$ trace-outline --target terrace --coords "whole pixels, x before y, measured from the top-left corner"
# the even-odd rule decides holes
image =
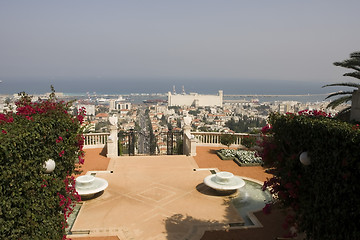
[[[275,210],[269,215],[264,214],[261,209],[249,214],[255,225],[249,226],[240,226],[243,220],[232,204],[227,198],[214,195],[202,184],[204,177],[210,174],[211,169],[218,171],[226,171],[261,182],[270,177],[261,166],[239,167],[234,161],[221,161],[215,151],[220,148],[218,134],[207,133],[203,135],[197,132],[196,156],[137,156],[105,157],[104,147],[106,143],[107,136],[88,136],[85,163],[83,167],[83,174],[91,172],[109,181],[109,187],[97,198],[83,201],[81,209],[72,227],[70,238],[82,240],[143,239],[232,239],[276,239],[283,236],[287,233],[282,227],[285,216],[281,210]],[[240,139],[244,135],[238,135]],[[237,140],[238,145],[242,141]]]

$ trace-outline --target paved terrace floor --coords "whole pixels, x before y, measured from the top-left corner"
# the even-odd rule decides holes
[[[97,173],[97,176],[104,178],[109,182],[109,186],[102,195],[94,199],[85,201],[73,226],[72,231],[89,231],[90,235],[84,234],[68,236],[75,240],[91,240],[164,239],[172,240],[181,239],[200,239],[204,240],[223,239],[241,239],[245,240],[258,239],[275,239],[286,234],[282,227],[284,216],[282,212],[278,210],[269,215],[265,215],[260,211],[254,214],[264,227],[257,228],[227,229],[228,223],[240,223],[242,219],[225,197],[220,197],[201,184],[204,177],[210,174],[209,170],[195,171],[193,169],[210,168],[216,168],[222,171],[230,171],[237,175],[253,178],[263,182],[269,175],[265,173],[263,167],[240,167],[232,161],[221,161],[214,152],[219,148],[204,147],[197,147],[197,157],[175,156],[146,156],[124,157],[115,158],[111,160],[100,155],[98,149],[86,150],[86,163],[83,168],[84,172],[98,170],[110,170],[114,173]]]

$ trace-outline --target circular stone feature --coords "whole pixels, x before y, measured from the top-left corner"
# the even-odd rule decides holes
[[[85,176],[80,176],[76,178],[75,188],[76,190],[80,196],[90,196],[100,192],[104,190],[108,187],[108,182],[104,179],[92,176],[93,175],[83,175]]]
[[[91,187],[95,179],[95,177],[91,175],[84,175],[82,176],[78,176],[80,177],[76,178],[76,186],[79,188],[86,188]]]
[[[238,189],[244,186],[245,184],[244,180],[238,176],[234,176],[232,173],[228,172],[218,172],[218,173],[207,176],[204,180],[204,184],[208,186],[209,187],[221,192],[230,192]]]
[[[231,179],[235,176],[232,173],[228,172],[221,172],[214,174],[216,175],[215,179],[214,179],[216,183],[221,184],[226,184],[230,183]]]

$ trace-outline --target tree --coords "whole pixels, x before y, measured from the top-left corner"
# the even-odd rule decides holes
[[[235,142],[236,138],[235,135],[231,134],[223,134],[220,136],[220,140],[221,144],[225,145],[229,148],[230,145]]]
[[[345,60],[341,62],[336,62],[332,63],[336,66],[339,66],[350,69],[355,70],[355,71],[343,74],[343,76],[347,76],[356,78],[360,81],[360,51],[358,52],[354,52],[350,54],[350,59]],[[333,109],[340,105],[341,104],[349,102],[352,100],[352,96],[354,92],[355,91],[340,91],[333,93],[326,97],[326,99],[328,99],[332,97],[339,96],[338,98],[331,101],[327,106],[327,108],[331,108]],[[337,83],[324,85],[323,87],[335,86],[339,86],[352,87],[357,89],[355,90],[360,90],[360,85],[359,83],[349,82],[344,82],[342,83]],[[337,116],[341,117],[349,114],[351,110],[351,106],[349,106],[339,112]]]

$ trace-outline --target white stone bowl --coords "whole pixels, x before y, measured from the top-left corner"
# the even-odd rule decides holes
[[[95,179],[95,177],[91,175],[82,175],[84,176],[80,176],[76,178],[76,183],[77,187],[82,188],[86,188],[90,187],[93,183]]]
[[[233,191],[239,189],[245,185],[245,181],[240,177],[239,176],[235,176],[231,173],[227,172],[218,172],[218,173],[210,175],[204,178],[204,184],[209,187],[214,189],[220,192],[224,192]]]

